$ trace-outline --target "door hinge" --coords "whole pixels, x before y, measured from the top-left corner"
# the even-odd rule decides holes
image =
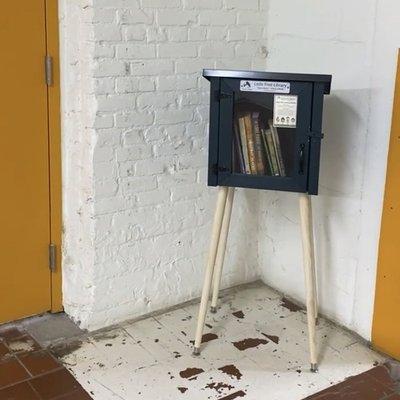
[[[53,272],[57,271],[56,270],[56,245],[51,243],[49,245],[49,269]]]
[[[46,55],[45,58],[45,77],[46,85],[50,86],[53,85],[53,57],[49,55]]]

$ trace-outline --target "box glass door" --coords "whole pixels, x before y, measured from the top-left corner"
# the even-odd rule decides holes
[[[310,125],[312,84],[306,83],[283,83],[277,88],[280,92],[274,93],[266,92],[274,83],[257,85],[258,81],[245,81],[237,79],[224,79],[221,84],[220,114],[219,173],[219,184],[223,185],[298,191],[307,191],[307,178],[309,142],[308,134]]]

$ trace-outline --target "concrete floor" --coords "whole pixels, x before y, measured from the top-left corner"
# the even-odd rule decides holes
[[[75,376],[80,383],[96,400],[131,399],[153,400],[158,399],[221,399],[230,400],[244,397],[248,399],[291,400],[302,399],[342,381],[347,377],[359,374],[384,361],[384,357],[371,350],[358,338],[322,319],[318,327],[319,357],[319,373],[313,374],[309,369],[306,317],[304,312],[292,303],[281,298],[280,294],[261,284],[256,284],[229,291],[222,296],[218,313],[208,315],[201,357],[193,357],[191,353],[198,308],[198,304],[187,305],[170,312],[136,322],[122,324],[109,331],[92,335],[69,346],[59,346],[54,349],[64,364]]]

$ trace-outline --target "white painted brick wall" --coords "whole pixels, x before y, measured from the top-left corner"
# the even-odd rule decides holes
[[[201,76],[201,70],[206,67],[264,69],[266,64],[265,13],[257,0],[76,0],[63,0],[61,9],[63,50],[64,186],[66,193],[64,205],[64,302],[66,311],[86,328],[94,329],[190,299],[200,294],[217,189],[207,189],[206,182],[208,111],[209,98],[208,84]],[[257,276],[257,218],[258,202],[254,192],[238,190],[223,280],[225,286],[252,280]],[[84,83],[76,80],[76,75],[84,73]],[[87,100],[91,107],[83,109],[82,98]],[[93,121],[88,122],[83,116],[92,113]],[[86,50],[86,63],[80,58]]]

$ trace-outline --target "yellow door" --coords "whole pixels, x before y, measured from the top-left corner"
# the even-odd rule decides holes
[[[47,88],[44,77],[44,60],[46,53],[46,33],[45,0],[31,0],[27,1],[5,1],[1,3],[0,22],[0,89],[0,183],[1,187],[0,208],[0,323],[51,310],[51,279],[48,258],[48,247],[50,240],[49,156]]]
[[[385,193],[380,240],[374,316],[373,324],[372,341],[375,348],[400,360],[400,313],[399,309],[400,303],[400,58],[399,60],[396,84],[391,136],[390,140]]]

